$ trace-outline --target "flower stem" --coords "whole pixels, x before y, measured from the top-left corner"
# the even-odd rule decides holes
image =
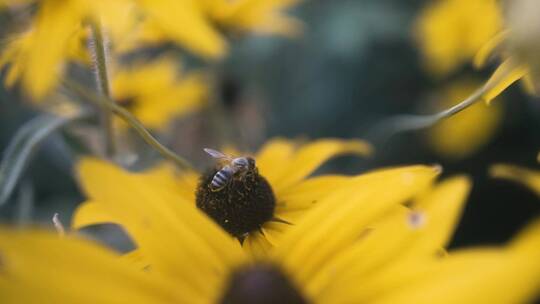
[[[384,142],[396,134],[424,129],[432,126],[439,122],[452,116],[464,110],[474,104],[484,99],[484,96],[501,82],[508,75],[504,73],[501,75],[483,85],[465,99],[453,106],[437,113],[428,115],[399,115],[391,117],[380,122],[368,132],[366,137],[374,141]]]
[[[95,72],[98,91],[104,96],[108,98],[111,97],[110,93],[108,68],[107,61],[107,48],[103,31],[99,22],[91,22],[92,39],[89,47]],[[114,135],[111,111],[106,107],[101,106],[101,112],[100,123],[104,134],[105,152],[106,156],[111,157],[115,154],[114,142]]]
[[[79,95],[87,99],[91,102],[110,111],[118,116],[139,133],[143,140],[158,151],[162,156],[174,162],[179,168],[186,170],[194,170],[189,162],[163,145],[155,138],[151,134],[130,112],[117,104],[109,98],[105,96],[97,94],[87,89],[81,85],[69,79],[64,80],[66,87],[67,87]]]

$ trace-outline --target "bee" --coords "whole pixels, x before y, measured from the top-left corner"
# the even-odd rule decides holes
[[[214,158],[227,163],[215,173],[210,184],[210,191],[216,192],[221,190],[228,185],[235,175],[239,175],[241,176],[247,172],[255,167],[255,160],[250,157],[238,157],[234,158],[216,150],[207,148],[204,148],[204,151]]]

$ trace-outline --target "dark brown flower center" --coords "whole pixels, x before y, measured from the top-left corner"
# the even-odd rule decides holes
[[[197,207],[203,211],[218,224],[230,234],[242,240],[248,233],[260,230],[264,223],[273,219],[276,201],[271,187],[267,180],[259,174],[257,168],[254,166],[243,172],[238,172],[226,178],[221,174],[218,180],[222,186],[216,191],[215,186],[216,181],[214,178],[218,172],[222,169],[221,167],[210,170],[201,176],[196,195],[196,201]]]
[[[241,268],[233,273],[220,300],[221,304],[272,304],[277,303],[300,304],[306,304],[308,303],[300,292],[283,272],[275,266],[268,264],[257,264]]]

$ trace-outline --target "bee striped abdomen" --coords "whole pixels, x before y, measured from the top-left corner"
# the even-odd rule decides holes
[[[215,191],[221,189],[226,186],[230,179],[232,178],[233,174],[232,170],[228,167],[224,167],[224,168],[218,171],[213,177],[213,178],[211,182],[211,188]]]

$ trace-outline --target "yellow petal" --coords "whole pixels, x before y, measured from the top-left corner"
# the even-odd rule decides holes
[[[457,252],[444,259],[436,266],[431,274],[413,281],[408,281],[399,288],[385,294],[372,303],[502,303],[527,303],[539,294],[540,270],[540,222],[536,221],[518,237],[517,241],[513,242],[508,250],[473,250]]]
[[[502,164],[493,165],[490,169],[490,175],[494,177],[508,179],[522,184],[528,187],[532,190],[538,195],[540,195],[540,172],[533,170],[517,166]]]
[[[283,235],[290,227],[291,225],[283,223],[275,222],[270,221],[264,224],[262,230],[264,234],[265,239],[272,245],[272,247],[276,246]]]
[[[531,223],[520,232],[519,235],[512,240],[509,245],[511,249],[517,253],[514,254],[521,254],[533,256],[536,256],[540,250],[540,246],[537,245],[540,244],[540,219],[537,219]]]
[[[128,233],[139,247],[140,252],[151,262],[151,268],[174,277],[188,279],[193,289],[203,293],[214,293],[209,288],[213,284],[219,284],[219,277],[205,278],[204,271],[213,273],[227,270],[226,265],[232,265],[243,259],[241,248],[226,233],[191,204],[184,201],[182,197],[157,185],[145,175],[129,173],[104,162],[93,159],[83,159],[79,165],[79,173],[83,187],[92,198],[101,205],[101,209],[115,219]]]
[[[276,138],[267,142],[256,155],[257,166],[261,175],[262,175],[273,185],[283,173],[289,165],[291,159],[296,148],[294,143],[288,140],[280,138]]]
[[[471,185],[470,179],[464,176],[458,176],[444,181],[416,200],[413,205],[414,212],[424,217],[419,225],[416,229],[423,235],[412,247],[414,252],[408,254],[415,255],[424,252],[434,252],[439,248],[446,247],[448,244],[460,219],[464,204],[470,191]]]
[[[61,68],[69,49],[70,39],[76,38],[76,33],[84,16],[84,8],[79,1],[70,0],[61,2],[47,0],[49,1],[42,1],[36,18],[35,31],[33,35],[31,45],[28,51],[22,80],[24,87],[28,89],[32,97],[37,98],[41,98],[51,89],[56,85]]]
[[[118,223],[118,219],[113,216],[107,212],[107,210],[103,208],[103,204],[91,201],[86,201],[77,207],[75,211],[71,221],[71,225],[73,229],[79,229],[88,226],[97,224],[110,223]]]
[[[304,210],[315,204],[333,191],[347,183],[351,177],[340,175],[325,175],[307,179],[295,185],[288,188],[279,194],[278,199],[279,201],[276,207],[276,217],[283,213],[300,210]]]
[[[137,2],[141,7],[160,28],[166,34],[172,39],[181,45],[196,53],[206,57],[215,59],[223,56],[226,51],[226,43],[211,25],[194,1],[184,0],[179,1],[175,0],[138,0]]]
[[[539,89],[535,83],[532,76],[529,73],[522,78],[522,83],[525,90],[528,94],[533,95],[539,95]]]
[[[5,229],[0,229],[0,255],[2,259],[2,270],[0,274],[0,292],[3,303],[117,303],[119,298],[131,303],[147,303],[196,301],[200,302],[201,298],[197,297],[189,288],[178,282],[174,284],[157,275],[149,276],[122,262],[118,255],[90,242],[69,237],[59,238],[56,234],[38,231],[9,231]]]
[[[457,69],[465,63],[469,63],[478,50],[500,31],[503,24],[503,17],[498,4],[492,0],[469,1],[465,0],[446,0],[444,1],[430,1],[420,13],[415,23],[415,34],[424,58],[425,63],[429,70],[438,76],[444,76]]]
[[[297,150],[292,157],[285,170],[276,180],[272,185],[276,192],[280,193],[284,189],[293,185],[309,175],[327,160],[340,155],[348,154],[367,155],[371,153],[372,149],[370,145],[365,142],[358,140],[321,139],[304,145]],[[283,166],[275,162],[274,165]]]
[[[507,38],[510,31],[506,30],[501,32],[496,35],[482,46],[473,59],[473,63],[476,68],[480,68],[484,66],[497,47],[499,47]]]
[[[294,5],[300,1],[252,0],[241,0],[224,4],[222,0],[220,5],[209,5],[210,13],[217,21],[225,26],[234,30],[245,31],[267,34],[278,34],[288,36],[294,36],[300,34],[303,24],[294,18],[282,14],[282,11]]]
[[[250,257],[259,258],[266,257],[272,246],[272,244],[267,240],[265,236],[259,233],[250,233],[245,239],[242,246],[246,252],[248,252]]]
[[[205,105],[207,99],[208,87],[204,74],[199,72],[179,73],[177,59],[169,55],[164,55],[154,60],[135,63],[128,68],[118,71],[113,77],[112,84],[114,96],[119,102],[128,101],[130,111],[149,128],[162,128],[167,126],[171,120],[188,114]]]
[[[517,65],[511,58],[504,61],[496,70],[490,78],[486,83],[485,86],[490,88],[483,96],[483,98],[488,104],[506,89],[515,82],[520,79],[524,77],[528,72],[528,68],[521,65]]]
[[[344,247],[359,237],[373,220],[426,189],[440,171],[440,168],[436,168],[421,166],[411,166],[402,168],[379,170],[372,173],[362,175],[350,181],[347,186],[342,187],[321,201],[297,223],[290,230],[276,249],[274,254],[295,276],[299,281],[304,283],[313,275],[316,270]]]
[[[327,299],[333,298],[338,294],[346,292],[345,288],[360,278],[367,282],[373,276],[396,263],[409,260],[418,260],[429,257],[434,257],[448,242],[455,228],[468,192],[471,184],[466,177],[455,177],[439,184],[416,200],[413,205],[414,211],[400,206],[381,220],[370,225],[367,235],[339,254],[314,276],[308,286],[308,291],[313,297]],[[365,302],[374,289],[372,285],[357,286],[355,293],[357,297],[363,297],[361,302]]]
[[[144,270],[148,270],[150,267],[150,263],[139,250],[132,250],[132,251],[125,254],[121,256],[121,259],[125,261],[127,263],[133,266],[137,269]]]
[[[31,47],[31,43],[33,38],[33,31],[29,31],[18,36],[11,38],[3,50],[0,59],[0,66],[4,67],[5,66],[9,65],[6,76],[5,83],[7,87],[13,87],[24,71],[24,65],[27,59],[27,50]]]

